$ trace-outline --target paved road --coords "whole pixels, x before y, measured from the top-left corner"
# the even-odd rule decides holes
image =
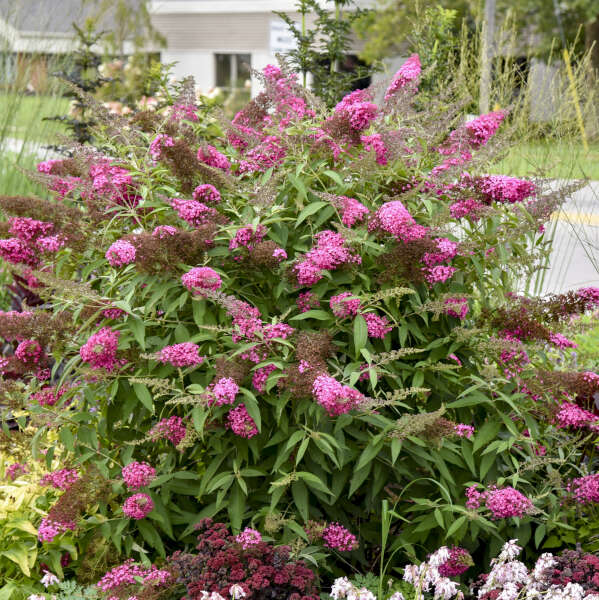
[[[554,242],[550,262],[550,266],[543,283],[543,292],[559,292],[584,286],[599,286],[599,182],[591,182],[589,185],[575,193],[571,199],[566,202],[559,213],[554,216]],[[547,231],[552,231],[549,225]]]

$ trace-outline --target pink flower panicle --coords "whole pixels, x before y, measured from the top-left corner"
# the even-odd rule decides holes
[[[565,428],[572,427],[577,429],[588,428],[593,431],[599,432],[599,417],[575,404],[565,402],[560,407],[555,417],[555,421],[558,428]]]
[[[361,261],[360,255],[352,253],[349,249],[345,247],[345,239],[339,234],[329,230],[325,230],[315,235],[316,244],[293,268],[299,285],[312,285],[318,282],[323,276],[322,272],[325,270],[333,270],[344,264],[356,263],[360,265]]]
[[[362,135],[360,139],[364,147],[367,152],[374,151],[377,164],[384,166],[388,164],[389,156],[389,152],[381,135],[377,133],[376,134],[366,135]]]
[[[111,245],[106,252],[105,256],[112,267],[120,267],[135,262],[136,256],[136,248],[129,242],[122,240],[118,240]]]
[[[385,316],[382,317],[374,313],[363,313],[362,315],[366,322],[368,337],[382,339],[394,328],[389,323]]]
[[[229,412],[227,418],[227,426],[237,435],[248,439],[258,434],[259,433],[255,423],[247,411],[244,404],[240,404]]]
[[[146,517],[154,508],[154,504],[150,496],[144,493],[138,493],[127,498],[122,507],[124,514],[128,517],[135,520],[140,520]]]
[[[259,531],[256,530],[249,527],[246,527],[242,532],[238,534],[235,538],[236,541],[241,544],[243,549],[247,549],[254,545],[258,544],[262,541],[262,537]]]
[[[454,428],[455,435],[459,437],[464,437],[468,439],[472,438],[474,431],[474,427],[470,425],[462,424],[456,424]]]
[[[165,147],[170,147],[174,146],[174,140],[169,136],[165,134],[158,134],[152,141],[149,148],[149,153],[151,158],[156,161],[160,159],[162,154],[162,149]]]
[[[472,148],[477,149],[486,145],[489,140],[496,132],[506,115],[502,110],[481,115],[465,124],[465,128],[468,132],[470,136],[469,142]]]
[[[550,333],[548,341],[552,344],[561,349],[573,348],[577,348],[578,346],[576,343],[570,340],[560,333]]]
[[[158,354],[158,360],[164,364],[169,364],[175,367],[181,367],[196,366],[202,364],[204,357],[199,355],[199,345],[189,342],[184,342],[178,344],[167,346],[160,350]]]
[[[511,203],[510,204],[522,201],[536,193],[536,187],[533,182],[505,175],[487,175],[477,179],[475,183],[475,187],[483,196],[487,202]]]
[[[239,173],[263,172],[272,167],[280,165],[285,160],[286,152],[279,137],[273,136],[267,136],[255,147],[245,154],[245,159],[239,163]]]
[[[74,469],[70,469],[64,468],[44,475],[39,482],[41,486],[50,486],[56,489],[67,490],[71,485],[77,481],[79,477],[78,472]]]
[[[491,512],[493,519],[497,519],[513,517],[522,517],[530,513],[534,510],[534,506],[530,500],[520,492],[511,487],[507,487],[500,489],[493,487],[485,492],[485,498],[486,506]]]
[[[159,570],[153,565],[149,568],[142,567],[141,565],[135,564],[133,559],[128,559],[126,562],[109,570],[100,580],[96,585],[104,592],[108,592],[115,589],[139,583],[136,578],[141,578],[144,584],[151,584],[154,586],[163,585],[169,582],[172,576],[167,570]]]
[[[81,358],[84,362],[88,362],[93,369],[103,369],[109,372],[115,369],[118,363],[116,356],[120,331],[114,331],[108,327],[104,327],[90,337],[86,343],[80,349],[80,354]]]
[[[171,109],[171,120],[177,121],[186,120],[193,122],[198,122],[198,117],[196,113],[198,107],[193,104],[185,104],[179,103],[173,105]]]
[[[179,445],[186,435],[186,427],[181,417],[175,415],[161,420],[152,427],[148,433],[148,437],[151,439],[167,439],[175,446]]]
[[[581,505],[594,504],[599,502],[599,474],[592,474],[573,479],[569,484],[567,488],[571,494],[576,503]]]
[[[199,149],[197,155],[198,160],[210,166],[224,170],[228,170],[230,167],[230,163],[226,156],[218,151],[213,145],[207,145]]]
[[[459,219],[468,217],[475,221],[479,220],[479,213],[484,205],[473,198],[469,198],[464,200],[459,200],[449,206],[451,216],[455,219]]]
[[[54,228],[54,223],[44,222],[26,217],[10,217],[8,220],[10,224],[9,233],[24,241],[30,241],[41,236],[48,235]]]
[[[31,395],[31,399],[37,402],[41,406],[54,406],[61,398],[67,390],[63,388],[57,389],[54,387],[45,387],[36,392]]]
[[[122,475],[123,479],[129,490],[137,490],[150,484],[156,475],[156,470],[146,462],[140,462],[134,461],[122,468]]]
[[[43,543],[46,542],[51,543],[56,536],[68,530],[73,531],[76,529],[76,523],[73,521],[58,522],[50,520],[48,517],[44,517],[41,522],[38,528],[38,540]]]
[[[263,393],[266,391],[266,383],[269,375],[275,370],[276,370],[276,366],[272,364],[266,365],[255,370],[252,377],[252,385],[258,392]]]
[[[20,475],[18,474],[24,474],[28,472],[27,465],[19,463],[14,463],[7,466],[5,470],[5,476],[8,480],[13,481]]]
[[[369,225],[369,230],[380,229],[395,236],[400,240],[407,243],[414,240],[423,238],[429,230],[425,227],[418,225],[405,207],[401,201],[392,201],[383,204],[375,214]]]
[[[324,407],[329,416],[337,416],[348,412],[357,407],[363,402],[364,398],[362,394],[356,390],[348,386],[343,385],[333,378],[324,374],[319,376],[314,380],[313,387],[313,394],[317,402]]]
[[[240,247],[244,247],[251,251],[258,243],[262,242],[267,232],[267,228],[259,224],[255,226],[248,226],[238,229],[229,244],[229,251]]]
[[[341,211],[342,223],[347,227],[351,228],[356,223],[362,221],[367,214],[369,214],[369,210],[361,203],[358,200],[344,196],[337,196],[334,201],[335,206]]]
[[[183,275],[181,278],[183,285],[194,294],[202,294],[202,292],[215,291],[219,289],[222,285],[221,279],[218,273],[209,267],[195,267]]]
[[[457,269],[454,267],[442,265],[438,265],[436,266],[423,269],[425,278],[427,282],[431,285],[438,283],[443,283],[453,276]]]
[[[239,385],[231,378],[220,378],[217,382],[209,386],[209,405],[215,404],[217,406],[230,405],[234,403],[236,397],[239,392]]]
[[[201,184],[194,189],[193,194],[193,199],[198,202],[209,204],[216,204],[220,203],[221,199],[220,193],[213,185],[209,184]]]
[[[296,302],[299,310],[303,313],[316,308],[320,307],[320,302],[318,298],[312,291],[308,291],[300,293]]]
[[[196,200],[173,198],[170,201],[171,207],[175,210],[180,218],[192,226],[198,226],[207,222],[215,216],[215,210]]]
[[[449,550],[449,558],[443,563],[437,567],[440,575],[443,577],[456,577],[461,575],[469,569],[473,564],[472,558],[468,551],[459,547],[454,547]]]
[[[25,339],[19,343],[14,353],[14,356],[26,365],[36,365],[40,363],[44,355],[44,353],[38,341],[31,339]]]
[[[469,307],[467,298],[461,297],[452,297],[446,299],[444,303],[446,307],[445,311],[449,316],[463,320],[469,312]]]
[[[385,101],[389,100],[398,90],[402,89],[411,84],[416,87],[421,73],[421,63],[418,54],[412,54],[403,64],[394,76],[391,83],[385,93]]]
[[[326,547],[340,551],[352,551],[358,547],[358,541],[355,535],[338,523],[330,523],[324,528],[322,535],[323,540]]]
[[[331,310],[336,317],[341,318],[352,316],[356,316],[359,312],[361,308],[361,301],[350,292],[344,292],[332,297],[329,302]]]
[[[152,236],[161,239],[172,236],[176,235],[178,233],[178,229],[176,227],[165,225],[157,226],[152,232]]]

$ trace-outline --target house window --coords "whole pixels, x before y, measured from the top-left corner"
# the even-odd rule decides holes
[[[244,87],[245,81],[250,78],[251,58],[251,54],[215,54],[216,72],[216,86],[223,88],[240,88]]]

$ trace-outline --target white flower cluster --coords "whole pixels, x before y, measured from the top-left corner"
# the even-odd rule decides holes
[[[238,584],[233,584],[229,589],[229,593],[232,600],[239,600],[247,595],[246,594],[242,586]],[[212,592],[202,591],[201,600],[226,600],[225,598],[216,592]]]
[[[450,556],[450,552],[448,548],[443,546],[430,556],[428,562],[424,562],[419,565],[409,565],[405,567],[403,579],[414,586],[416,593],[416,598],[421,598],[423,592],[432,592],[434,600],[463,600],[463,594],[459,589],[458,584],[447,577],[441,576],[437,568],[446,562]]]
[[[335,580],[331,589],[331,597],[335,600],[347,599],[348,600],[377,600],[376,596],[366,588],[358,588],[349,581],[347,577],[342,577]],[[390,596],[388,600],[405,600],[403,595],[399,592],[397,592]]]
[[[592,593],[585,596],[584,588],[576,583],[569,583],[564,587],[554,585],[548,586],[550,570],[556,563],[555,557],[550,553],[540,555],[531,573],[522,562],[515,560],[523,549],[516,544],[516,540],[511,540],[504,545],[500,555],[491,561],[492,568],[484,585],[478,590],[478,597],[481,598],[492,590],[500,591],[497,600],[599,600],[599,595]]]

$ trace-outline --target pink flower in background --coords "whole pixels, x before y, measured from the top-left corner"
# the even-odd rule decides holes
[[[576,502],[581,505],[585,505],[599,502],[599,474],[592,474],[573,479],[568,486],[568,490],[572,495]]]
[[[261,143],[245,154],[245,159],[239,163],[239,173],[263,172],[272,167],[277,166],[283,162],[286,155],[286,151],[281,141],[281,139],[275,136],[266,136]]]
[[[334,201],[335,206],[340,209],[343,224],[347,227],[351,228],[355,223],[363,221],[365,216],[369,214],[369,210],[361,203],[358,200],[344,196],[338,196]]]
[[[161,158],[162,150],[165,147],[170,147],[174,146],[174,142],[172,138],[165,134],[158,134],[152,141],[149,148],[149,153],[151,158],[156,161]]]
[[[267,228],[259,224],[255,226],[246,226],[241,228],[236,231],[235,235],[229,244],[229,251],[240,247],[244,247],[251,251],[254,248],[256,244],[262,242],[267,232]]]
[[[316,308],[320,307],[320,302],[318,298],[312,291],[308,291],[300,293],[296,302],[299,310],[303,313]]]
[[[78,472],[74,469],[68,469],[64,468],[44,475],[39,482],[41,486],[50,486],[56,489],[65,490],[69,488],[74,483],[79,479]]]
[[[454,203],[449,207],[451,216],[456,219],[460,219],[465,217],[469,217],[475,221],[479,219],[478,213],[484,205],[472,198],[469,198],[465,200],[460,200]]]
[[[25,364],[32,365],[38,364],[42,360],[44,353],[39,343],[36,340],[28,339],[20,342],[15,351],[14,356]]]
[[[196,113],[197,109],[197,106],[190,104],[183,104],[179,103],[173,105],[171,109],[171,120],[177,121],[186,120],[193,122],[198,122],[198,117]]]
[[[313,394],[317,402],[324,407],[329,416],[337,416],[348,412],[357,407],[363,402],[364,398],[362,394],[356,390],[348,386],[343,385],[333,378],[324,374],[317,377],[313,384]]]
[[[73,532],[76,528],[76,524],[74,521],[56,522],[51,520],[47,517],[44,517],[41,522],[38,528],[38,540],[43,543],[46,542],[51,543],[56,536],[69,530]]]
[[[221,279],[218,273],[209,267],[195,267],[183,275],[181,278],[183,285],[190,291],[195,294],[201,294],[202,292],[218,290],[222,285]]]
[[[424,269],[425,277],[426,281],[432,285],[436,283],[443,283],[453,276],[457,268],[442,265],[438,265],[434,267]]]
[[[563,335],[559,333],[549,333],[549,342],[559,348],[563,349],[570,348],[575,348],[579,346],[572,341],[568,339]]]
[[[391,83],[387,89],[385,95],[385,101],[389,100],[397,91],[411,84],[417,85],[421,72],[421,63],[418,54],[412,54],[404,63],[396,73],[393,78]]]
[[[505,113],[501,111],[497,111],[481,115],[465,124],[465,129],[469,132],[470,136],[469,141],[472,148],[477,149],[487,144],[489,140],[496,132],[505,117]]]
[[[138,582],[137,578],[141,578],[144,584],[151,584],[152,587],[168,583],[172,576],[167,570],[159,570],[153,565],[149,568],[143,567],[134,563],[134,559],[129,559],[124,563],[109,570],[100,580],[97,585],[103,592],[107,592],[116,588],[137,584]],[[134,600],[136,596],[131,596],[127,600]],[[111,599],[116,597],[112,595]]]
[[[109,263],[114,267],[120,267],[135,262],[136,256],[136,249],[131,243],[123,240],[118,240],[111,245],[106,252],[105,256]]]
[[[173,445],[178,446],[185,437],[186,435],[186,427],[181,417],[175,415],[161,420],[152,427],[148,433],[148,437],[151,439],[156,439],[160,438],[169,440]]]
[[[19,463],[14,463],[7,466],[5,470],[5,475],[8,480],[13,481],[17,478],[19,474],[24,474],[28,472],[27,465]]]
[[[425,227],[418,225],[405,207],[401,201],[391,201],[382,205],[375,214],[369,226],[369,230],[380,229],[389,233],[395,236],[403,242],[407,242],[423,238],[429,230]]]
[[[206,145],[198,150],[197,156],[198,160],[210,166],[224,170],[228,170],[230,167],[230,163],[224,154],[220,153],[213,145]]]
[[[388,150],[380,134],[373,134],[371,135],[362,135],[360,138],[363,145],[367,152],[374,151],[377,164],[384,166],[388,164]]]
[[[338,523],[332,523],[327,525],[323,531],[322,536],[326,547],[340,551],[350,551],[356,549],[358,546],[358,542],[357,537],[344,527]]]
[[[269,376],[277,367],[273,364],[269,364],[271,365],[266,365],[255,370],[252,377],[252,384],[255,389],[263,394],[266,390],[266,382]]]
[[[591,412],[582,408],[575,404],[565,402],[560,406],[559,410],[555,416],[555,420],[557,424],[558,428],[566,428],[571,427],[579,429],[582,428],[588,428],[594,431],[599,431],[599,416],[595,415]]]
[[[38,237],[46,235],[51,232],[54,227],[54,223],[44,222],[26,217],[10,217],[8,220],[10,224],[9,233],[24,241],[30,241]]]
[[[278,260],[280,261],[284,260],[288,258],[288,256],[286,252],[283,248],[276,248],[273,252],[272,256]]]
[[[505,175],[486,175],[475,180],[475,187],[485,198],[489,202],[511,203],[520,202],[536,193],[536,187],[534,183],[529,181]]]
[[[467,550],[459,547],[454,547],[449,550],[449,556],[445,562],[438,566],[439,574],[443,577],[456,577],[461,575],[465,572],[474,564],[471,556]]]
[[[331,310],[336,317],[341,318],[357,315],[361,307],[361,301],[350,292],[344,292],[332,297],[329,302]]]
[[[35,241],[36,246],[43,252],[56,252],[65,246],[67,239],[63,236],[57,233],[57,235],[41,237]]]
[[[122,468],[122,476],[125,483],[130,490],[136,490],[149,485],[156,475],[156,470],[146,462],[138,462],[134,461]]]
[[[227,418],[227,426],[237,435],[248,439],[258,434],[259,433],[255,423],[247,411],[244,404],[240,404],[229,412]]]
[[[455,434],[459,437],[464,437],[468,439],[472,438],[475,430],[473,426],[464,424],[456,424],[454,428]]]
[[[469,311],[469,307],[467,298],[463,297],[454,297],[450,298],[447,298],[444,303],[446,307],[445,311],[448,315],[461,320],[465,318]]]
[[[192,226],[197,226],[208,222],[215,214],[215,210],[198,201],[193,200],[173,198],[170,202],[171,206],[177,213],[180,218]]]
[[[256,530],[249,527],[246,527],[243,531],[236,536],[236,541],[241,544],[244,549],[248,549],[248,548],[261,542],[262,541],[262,537],[259,531]]]
[[[122,507],[124,514],[128,517],[135,520],[140,520],[146,517],[154,508],[154,504],[150,496],[144,493],[138,493],[127,498]]]
[[[385,316],[382,317],[373,313],[363,313],[362,315],[365,320],[367,325],[368,337],[383,339],[387,333],[388,333],[394,328],[389,323]]]
[[[312,285],[318,282],[323,276],[322,271],[327,270],[333,270],[344,264],[354,263],[361,264],[361,257],[357,254],[353,254],[349,249],[345,247],[345,240],[341,235],[329,230],[325,230],[315,235],[316,244],[312,249],[305,254],[303,260],[300,260],[293,268],[298,280],[298,284],[303,285]]]
[[[486,506],[491,511],[493,519],[497,519],[513,517],[522,517],[530,513],[534,510],[534,506],[530,500],[520,492],[511,487],[506,487],[501,489],[491,488],[485,493],[486,499]]]
[[[194,189],[193,194],[193,199],[198,202],[209,204],[216,204],[220,203],[221,199],[220,193],[213,185],[209,184],[201,184]]]
[[[165,225],[161,226],[156,226],[152,232],[152,236],[162,239],[176,235],[178,233],[178,229],[176,227]]]
[[[199,365],[205,358],[199,355],[199,346],[190,342],[183,342],[183,343],[167,346],[162,349],[158,354],[158,360],[165,364],[170,364],[175,367],[183,367]]]
[[[24,264],[35,268],[40,262],[39,253],[35,248],[26,242],[18,238],[9,238],[7,239],[0,239],[0,257],[7,262],[14,264]]]
[[[239,387],[235,381],[231,378],[221,378],[214,384],[209,387],[210,396],[209,397],[209,403],[217,406],[221,406],[226,404],[229,405],[234,403],[236,396],[239,392]]]
[[[82,360],[89,363],[93,369],[103,369],[107,371],[112,371],[117,365],[117,359],[116,355],[120,331],[114,331],[108,327],[104,327],[90,337],[86,343],[80,349],[80,355]]]

